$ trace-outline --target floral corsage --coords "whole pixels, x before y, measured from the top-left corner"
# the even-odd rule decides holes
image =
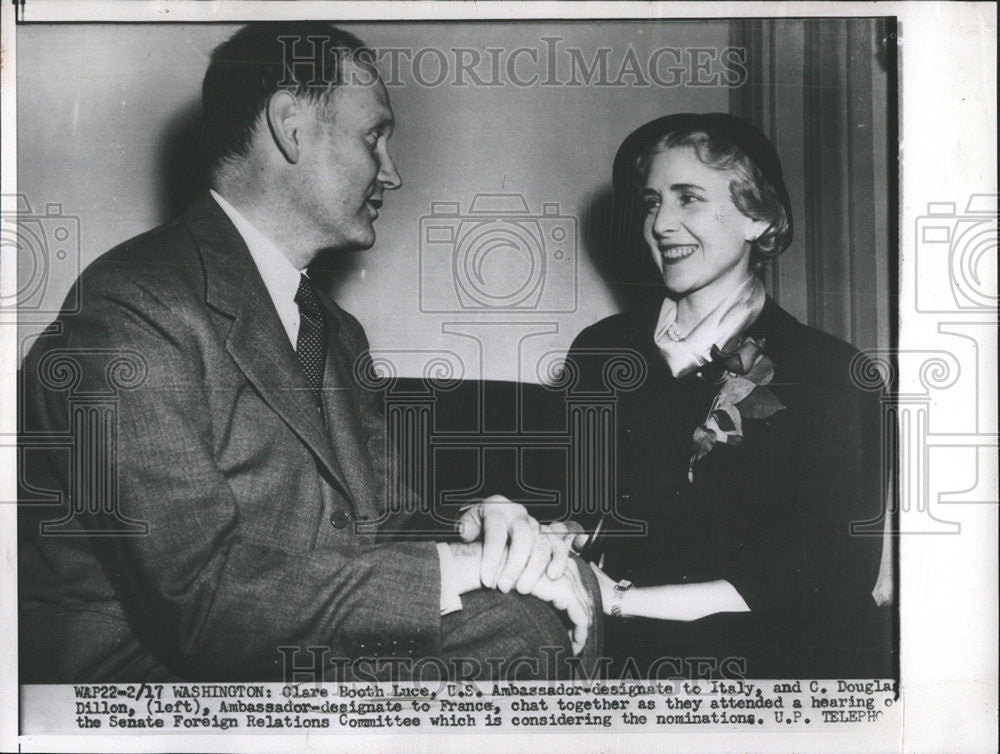
[[[711,451],[718,441],[734,446],[741,444],[743,439],[742,419],[766,419],[785,407],[767,386],[774,377],[774,364],[763,351],[765,341],[745,336],[734,338],[726,342],[721,350],[713,345],[711,353],[712,359],[701,371],[702,376],[720,385],[719,391],[714,399],[705,422],[694,430],[688,474],[689,482],[693,483],[695,465]]]

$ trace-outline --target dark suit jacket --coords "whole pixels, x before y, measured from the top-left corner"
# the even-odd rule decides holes
[[[744,419],[741,446],[718,445],[695,466],[694,483],[687,481],[693,430],[704,421],[719,387],[694,375],[673,379],[653,340],[657,308],[609,318],[581,332],[569,354],[581,373],[582,384],[595,384],[603,378],[608,351],[629,348],[644,360],[648,372],[636,389],[619,393],[617,407],[617,478],[620,514],[647,524],[646,537],[620,536],[623,526],[610,520],[603,546],[608,574],[644,585],[730,580],[751,608],[750,614],[720,614],[689,623],[673,621],[618,621],[608,625],[607,642],[611,651],[645,658],[639,664],[667,656],[747,659],[751,677],[833,677],[890,675],[889,611],[878,612],[871,594],[878,574],[882,544],[880,517],[886,499],[881,468],[891,446],[882,433],[879,384],[862,385],[872,374],[849,344],[799,323],[770,299],[748,333],[765,341],[765,350],[776,366],[770,389],[786,408],[765,419]],[[850,527],[870,521],[865,536]]]
[[[99,258],[81,276],[83,311],[60,318],[33,346],[23,365],[24,463],[20,552],[22,681],[58,682],[142,678],[280,678],[280,646],[327,647],[332,658],[377,654],[436,656],[440,648],[439,559],[432,541],[380,541],[374,533],[356,533],[354,523],[378,518],[383,506],[384,432],[376,399],[355,380],[354,361],[368,350],[364,331],[353,317],[327,299],[333,326],[323,395],[330,428],[325,429],[296,357],[243,240],[207,193],[178,219],[127,242]],[[113,394],[114,470],[101,479],[93,427],[75,433],[72,452],[41,449],[47,438],[66,437],[77,406]],[[121,516],[149,526],[146,536],[94,535],[118,528]],[[63,503],[27,505],[50,491]],[[42,523],[64,520],[41,535]]]

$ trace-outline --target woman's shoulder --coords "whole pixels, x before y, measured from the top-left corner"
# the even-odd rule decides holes
[[[612,345],[623,337],[631,337],[631,317],[626,313],[619,313],[607,317],[586,327],[578,333],[573,343],[573,347],[592,347],[602,345]]]
[[[821,383],[862,388],[866,391],[876,387],[867,383],[877,374],[873,359],[853,345],[844,340],[824,331],[800,322],[769,298],[759,324],[759,332],[766,340],[765,350],[775,363],[776,367],[787,378],[812,384]]]
[[[635,309],[613,314],[586,327],[575,337],[572,349],[591,348],[615,348],[626,346],[637,348],[652,341],[652,329],[656,318],[650,319],[647,311]]]
[[[627,374],[648,374],[651,364],[655,363],[654,345],[652,341],[652,324],[645,327],[640,319],[630,312],[622,312],[605,318],[585,328],[576,336],[566,358],[567,367],[571,366],[579,374],[583,384],[595,388],[607,379],[607,370],[612,363],[626,369]]]

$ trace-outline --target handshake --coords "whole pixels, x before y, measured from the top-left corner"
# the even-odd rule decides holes
[[[450,574],[442,557],[442,589],[450,588],[457,595],[484,588],[535,596],[565,613],[573,625],[570,635],[574,653],[579,653],[584,646],[591,627],[594,603],[580,575],[577,561],[571,557],[571,550],[581,548],[587,537],[578,524],[558,522],[543,525],[530,516],[524,507],[496,494],[467,509],[457,522],[461,542],[447,543],[452,559]]]

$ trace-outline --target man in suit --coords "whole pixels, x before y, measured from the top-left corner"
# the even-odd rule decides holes
[[[362,387],[368,345],[362,325],[312,284],[306,269],[323,249],[358,250],[370,248],[385,194],[402,183],[387,148],[394,122],[388,96],[359,39],[328,24],[247,26],[215,51],[202,88],[213,186],[179,218],[121,245],[95,261],[81,276],[82,311],[62,314],[32,348],[23,365],[23,427],[33,441],[74,431],[73,453],[25,447],[20,545],[21,665],[23,682],[275,678],[316,662],[328,679],[406,676],[425,658],[443,659],[450,674],[547,676],[561,672],[550,658],[596,648],[599,595],[592,574],[569,556],[567,543],[505,498],[491,498],[467,510],[458,522],[462,537],[433,536],[413,512],[387,518],[385,433],[377,396]],[[113,410],[94,413],[95,395]]]

